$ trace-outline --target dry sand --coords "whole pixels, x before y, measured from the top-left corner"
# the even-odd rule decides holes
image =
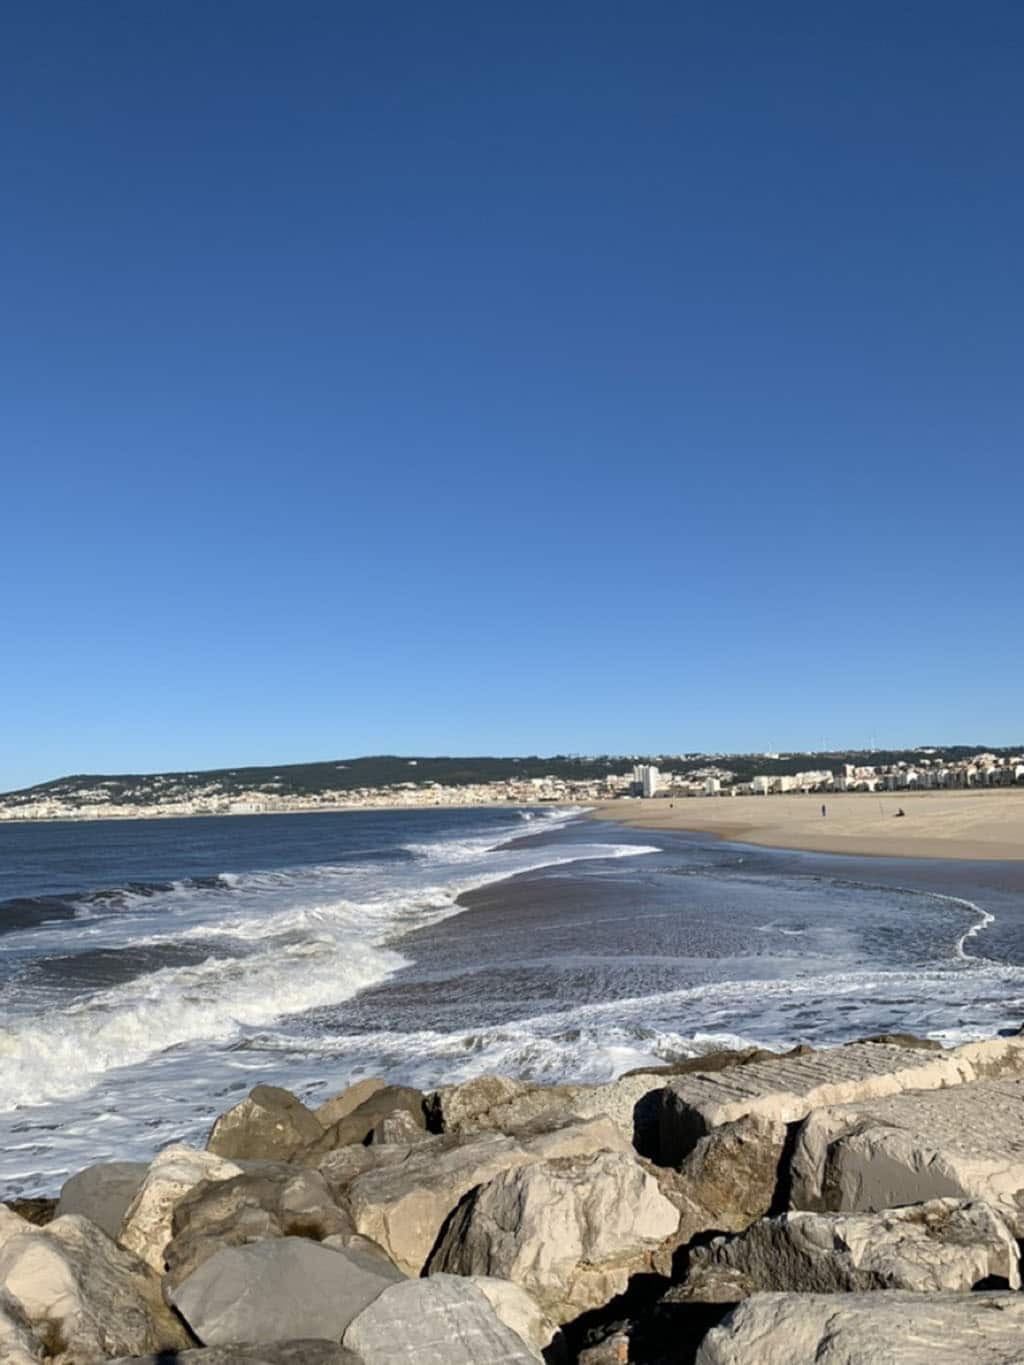
[[[708,833],[727,840],[791,849],[877,856],[987,860],[1024,860],[1024,788],[943,792],[865,793],[619,800],[602,803],[591,811],[595,818],[610,819],[629,826]],[[895,815],[900,807],[906,812],[902,819]],[[820,815],[823,801],[828,815]]]

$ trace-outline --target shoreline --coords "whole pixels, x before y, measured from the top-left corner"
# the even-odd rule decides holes
[[[707,835],[724,841],[801,852],[902,859],[1019,862],[1024,860],[1024,789],[1001,789],[947,792],[847,793],[747,797],[654,798],[607,801],[588,808],[587,818],[643,829]]]
[[[437,803],[430,805],[401,803],[365,805],[343,805],[309,808],[249,811],[172,811],[134,815],[97,815],[79,816],[71,815],[0,818],[0,827],[40,824],[68,824],[133,823],[181,819],[259,818],[269,816],[285,816],[375,812],[418,811],[550,809],[584,809],[581,803],[557,801],[496,801],[492,802],[469,802]]]

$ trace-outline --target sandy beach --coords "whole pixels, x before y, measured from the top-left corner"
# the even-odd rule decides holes
[[[1024,860],[1024,788],[946,792],[852,793],[828,795],[615,800],[593,808],[592,817],[641,828],[709,833],[724,839],[765,846],[856,855],[977,860]]]

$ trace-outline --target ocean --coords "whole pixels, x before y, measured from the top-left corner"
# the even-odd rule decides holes
[[[53,1192],[69,1172],[101,1159],[146,1159],[171,1140],[202,1143],[214,1117],[259,1082],[283,1085],[315,1104],[364,1074],[427,1087],[490,1072],[554,1081],[610,1079],[628,1069],[730,1046],[825,1044],[885,1031],[912,1031],[948,1044],[1016,1029],[1024,1016],[1024,865],[857,859],[767,850],[592,821],[571,810],[507,808],[0,825],[0,1198]]]

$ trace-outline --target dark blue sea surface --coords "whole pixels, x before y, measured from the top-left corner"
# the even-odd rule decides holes
[[[0,1196],[54,1189],[68,1171],[102,1158],[145,1158],[170,1140],[202,1141],[213,1117],[259,1080],[286,1085],[314,1102],[366,1073],[428,1086],[489,1071],[548,1080],[609,1078],[628,1068],[737,1044],[831,1043],[879,1031],[911,1030],[951,1043],[1017,1026],[1024,1017],[1024,866],[857,859],[756,849],[687,835],[631,830],[564,811],[505,809],[372,812],[0,826]]]

